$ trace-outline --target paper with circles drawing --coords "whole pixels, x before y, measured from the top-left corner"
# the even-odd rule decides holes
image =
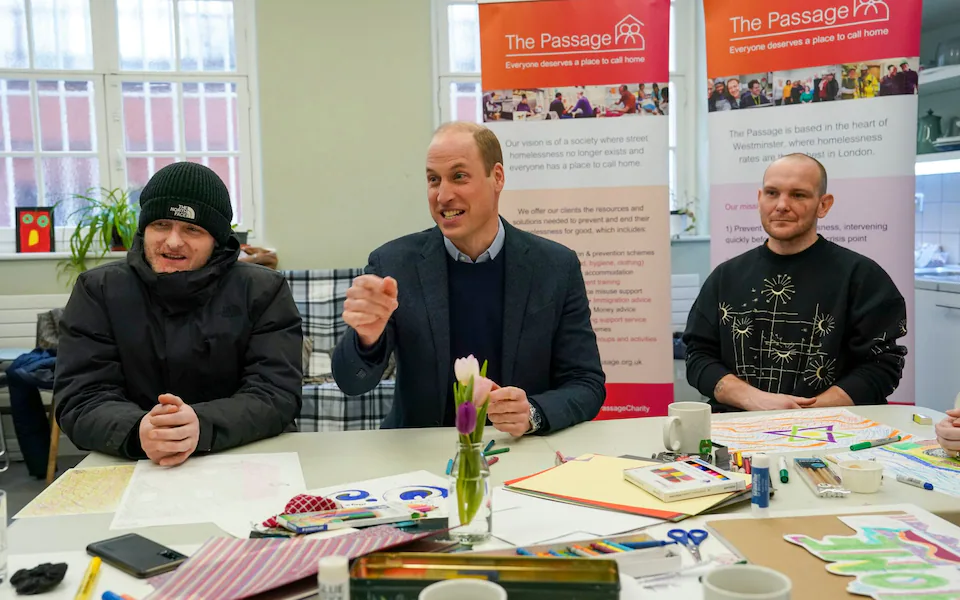
[[[112,522],[111,529],[128,529],[154,526],[179,525],[216,522],[220,514],[240,505],[284,505],[289,499],[306,489],[298,455],[294,453],[272,453],[268,454],[240,454],[192,457],[181,465],[171,468],[161,467],[147,460],[138,462]]]
[[[860,442],[875,440],[901,435],[905,441],[910,435],[895,428],[857,415],[844,408],[798,410],[772,415],[767,414],[737,417],[712,421],[712,441],[725,446],[734,451],[749,452],[784,452],[808,450],[830,450],[845,448]]]

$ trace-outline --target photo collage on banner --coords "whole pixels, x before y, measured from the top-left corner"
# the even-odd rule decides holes
[[[818,232],[825,238],[873,259],[888,273],[907,302],[907,314],[913,316],[914,294],[913,251],[916,141],[921,2],[914,0],[784,0],[775,3],[735,0],[704,0],[706,23],[710,193],[711,264],[715,266],[764,243],[767,238],[760,221],[758,196],[766,167],[779,157],[800,152],[820,160],[828,174],[828,192],[836,198],[832,210],[819,224]],[[908,359],[898,390],[890,398],[891,403],[912,403],[915,367]],[[779,369],[796,369],[797,376],[826,377],[830,367],[825,364],[814,370],[809,355]],[[827,327],[818,315],[798,315],[798,327]],[[904,336],[899,342],[913,352],[913,335],[903,323]],[[772,337],[764,351],[776,354]],[[778,282],[771,282],[769,293],[777,293]]]
[[[480,2],[480,24],[484,123],[499,136],[503,149],[506,184],[500,203],[500,215],[517,227],[558,242],[578,252],[607,383],[607,398],[598,419],[664,415],[673,397],[673,358],[671,329],[668,157],[668,87],[669,0],[549,0],[522,2]]]

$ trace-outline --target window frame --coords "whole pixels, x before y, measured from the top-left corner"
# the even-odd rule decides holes
[[[695,3],[681,0],[671,0],[674,18],[670,28],[675,34],[674,47],[675,64],[669,75],[671,93],[669,118],[673,120],[677,135],[672,144],[668,140],[668,149],[675,157],[676,186],[670,190],[670,209],[674,210],[682,208],[690,210],[698,217],[694,231],[671,231],[671,237],[688,237],[703,233],[704,222],[700,202],[697,198],[697,116],[695,91],[696,69],[696,45],[677,42],[686,39],[696,39],[697,32]],[[460,4],[475,4],[477,0],[432,0],[432,22],[434,61],[434,121],[436,127],[448,120],[452,112],[450,85],[457,83],[481,83],[481,73],[458,72],[449,70],[449,35],[448,6]]]
[[[237,87],[237,153],[215,151],[186,152],[182,117],[179,121],[181,149],[175,154],[189,156],[234,156],[238,158],[237,188],[240,193],[239,207],[242,219],[236,226],[239,231],[248,230],[250,243],[262,238],[262,178],[256,64],[255,21],[255,0],[233,0],[234,45],[236,69],[232,71],[138,71],[120,69],[119,16],[116,0],[89,0],[92,43],[93,69],[64,71],[32,68],[14,69],[0,67],[0,79],[55,80],[94,80],[94,106],[97,138],[96,155],[99,161],[99,185],[110,189],[127,187],[126,159],[173,153],[126,153],[122,111],[123,102],[121,81],[146,81],[190,83],[234,83]],[[28,152],[6,153],[0,149],[0,161],[11,155],[27,157],[69,155],[74,153],[41,152],[38,104],[35,94],[31,100],[35,150]],[[0,260],[26,257],[15,253],[15,227],[0,228]],[[69,238],[75,228],[57,223],[55,235],[56,253],[41,255],[53,258],[69,255]],[[28,53],[33,56],[32,11],[28,0],[26,13]],[[42,204],[47,205],[43,179],[38,177],[37,192]],[[174,58],[180,57],[179,31],[174,34]],[[179,27],[179,10],[174,10],[174,28]]]

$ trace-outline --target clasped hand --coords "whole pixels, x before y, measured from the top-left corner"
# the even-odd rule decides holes
[[[172,394],[163,394],[158,397],[158,404],[140,420],[139,435],[141,446],[149,459],[161,466],[171,467],[183,463],[196,449],[199,442],[199,421],[194,409],[180,398]]]

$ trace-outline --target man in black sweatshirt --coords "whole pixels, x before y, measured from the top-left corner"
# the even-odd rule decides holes
[[[688,381],[709,399],[714,411],[773,410],[885,403],[900,381],[907,349],[895,342],[907,333],[906,302],[887,273],[872,260],[818,236],[817,221],[827,216],[835,200],[827,191],[827,173],[820,162],[804,154],[792,154],[775,161],[766,171],[758,199],[761,222],[769,238],[765,244],[719,265],[706,281],[690,313],[684,338]]]

